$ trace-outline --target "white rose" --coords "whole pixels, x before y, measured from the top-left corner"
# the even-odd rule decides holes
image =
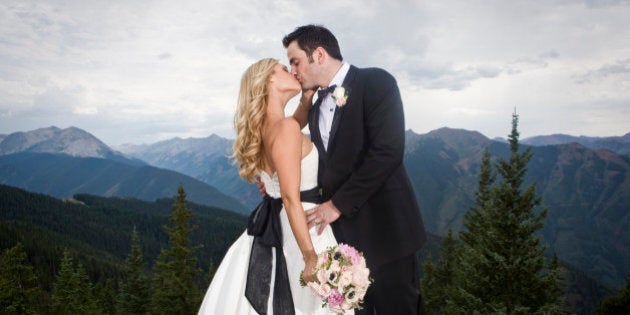
[[[356,293],[358,300],[363,300],[363,299],[365,296],[367,290],[357,290]]]
[[[360,288],[366,288],[369,284],[369,269],[365,268],[362,268],[358,266],[355,266],[352,271],[352,279],[351,283],[357,287]]]
[[[332,262],[329,267],[328,270],[333,272],[337,272],[341,271],[341,267],[339,263],[340,262],[336,260]]]
[[[366,262],[365,258],[361,256],[360,259],[360,263],[358,264],[362,267],[366,267]]]
[[[345,88],[341,86],[335,88],[332,95],[335,99],[339,99],[344,97],[345,95]]]
[[[339,287],[345,287],[351,284],[353,279],[352,272],[348,271],[344,271],[346,272],[342,272],[338,282]]]
[[[341,86],[340,86],[336,88],[335,89],[332,94],[333,99],[335,100],[337,105],[340,106],[340,107],[345,105],[347,97],[345,88]]]
[[[349,301],[344,301],[340,306],[342,310],[349,310],[353,308],[353,307],[352,303],[348,302]]]

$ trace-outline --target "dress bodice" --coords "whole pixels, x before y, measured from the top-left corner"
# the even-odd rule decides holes
[[[311,189],[317,186],[317,178],[319,158],[317,149],[314,145],[311,150],[301,161],[300,191],[303,191]],[[276,172],[271,176],[264,171],[261,171],[260,177],[265,187],[266,193],[271,197],[276,198],[280,198],[280,188],[278,176]]]

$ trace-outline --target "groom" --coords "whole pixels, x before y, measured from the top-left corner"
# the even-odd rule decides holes
[[[324,202],[316,208],[306,211],[309,227],[319,225],[318,234],[330,223],[338,241],[352,245],[364,253],[374,281],[366,295],[361,314],[418,314],[424,312],[419,286],[417,252],[424,243],[426,236],[418,205],[403,162],[405,137],[403,106],[396,80],[387,72],[377,68],[358,68],[343,61],[337,40],[327,28],[315,25],[306,25],[297,28],[283,39],[292,73],[302,85],[303,94],[294,116],[303,127],[308,123],[312,140],[320,153],[318,180]],[[313,104],[315,90],[318,94],[318,100]]]

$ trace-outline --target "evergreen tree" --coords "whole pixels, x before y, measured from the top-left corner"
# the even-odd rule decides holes
[[[61,267],[53,287],[51,307],[52,314],[99,314],[101,313],[97,306],[92,294],[92,285],[84,269],[81,264],[75,271],[73,261],[66,249],[61,262]]]
[[[169,248],[162,250],[154,267],[154,273],[153,314],[195,314],[200,306],[202,296],[198,278],[201,272],[194,254],[202,246],[192,246],[190,236],[195,227],[191,226],[189,221],[192,216],[192,212],[186,208],[186,195],[182,186],[180,184],[172,214],[168,219],[173,223],[173,227],[163,226],[169,237]]]
[[[486,213],[481,210],[487,206],[491,198],[491,189],[496,177],[492,170],[491,157],[488,147],[483,151],[480,168],[480,173],[478,181],[478,188],[476,193],[476,205],[470,208],[468,212],[465,213],[463,224],[465,229],[460,232],[460,238],[468,243],[472,243],[475,235],[483,232],[483,225],[485,221],[482,216]]]
[[[596,314],[607,315],[626,314],[630,314],[630,274],[626,276],[626,282],[625,287],[621,289],[617,295],[606,298],[600,305],[596,310]]]
[[[444,310],[445,313],[460,314],[539,314],[561,313],[559,306],[560,302],[559,275],[557,261],[547,263],[544,255],[545,247],[536,232],[542,228],[546,214],[546,209],[536,215],[535,208],[541,204],[541,198],[536,196],[535,184],[521,190],[527,170],[526,166],[531,157],[530,149],[519,152],[518,116],[514,113],[512,121],[512,130],[509,136],[510,156],[508,160],[499,160],[495,167],[500,178],[497,184],[491,168],[489,152],[483,154],[476,204],[466,216],[464,224],[466,231],[462,232],[462,246],[457,259],[454,285],[447,291],[450,298]]]
[[[450,228],[447,235],[443,240],[441,246],[441,254],[436,266],[431,262],[431,258],[426,259],[423,265],[424,276],[421,282],[422,295],[424,299],[425,308],[428,314],[441,314],[441,311],[446,305],[448,298],[447,290],[453,285],[454,277],[454,270],[456,262],[456,258],[457,244]]]
[[[102,313],[98,306],[98,302],[94,296],[93,285],[90,280],[83,265],[79,264],[75,272],[74,277],[76,278],[75,282],[78,286],[79,290],[78,289],[79,295],[75,297],[79,304],[82,306],[83,314],[98,314]]]
[[[118,298],[118,313],[123,314],[147,314],[150,310],[150,290],[148,278],[145,268],[142,254],[139,242],[139,237],[136,229],[134,228],[132,236],[131,252],[126,263],[126,277],[121,286]]]
[[[117,314],[117,297],[116,280],[109,278],[104,281],[100,281],[95,285],[94,290],[95,296],[99,309],[101,309],[104,314],[108,314],[112,315]],[[122,314],[129,314],[127,313],[119,313]]]
[[[53,314],[63,314],[80,313],[81,309],[80,305],[76,305],[76,298],[79,294],[77,279],[74,275],[74,269],[72,259],[67,251],[64,251],[60,269],[53,287],[52,296],[51,310]]]
[[[37,302],[41,292],[37,282],[37,278],[33,271],[33,267],[27,262],[27,255],[22,244],[18,243],[13,247],[6,250],[3,254],[0,260],[0,313],[5,314],[34,314],[38,313],[36,308]]]

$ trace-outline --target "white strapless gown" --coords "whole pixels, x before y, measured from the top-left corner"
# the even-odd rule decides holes
[[[253,238],[245,231],[228,250],[216,272],[198,313],[207,315],[214,314],[257,314],[250,305],[245,296],[245,290],[250,254]],[[280,213],[283,238],[283,248],[296,314],[331,314],[327,309],[321,307],[322,301],[312,293],[309,288],[299,286],[299,276],[303,269],[304,265],[301,252],[293,235],[284,207]],[[310,153],[302,159],[300,191],[304,191],[317,187],[318,157],[317,149],[313,147]],[[316,252],[319,253],[337,244],[331,228],[328,225],[322,234],[318,235],[315,227],[310,230],[310,235]],[[262,171],[261,179],[265,186],[267,192],[271,197],[280,198],[280,190],[277,174],[270,176]],[[274,265],[272,272],[270,299],[268,303],[268,314],[273,314],[272,308],[273,286],[275,275],[275,248],[273,249]],[[303,207],[306,211],[316,205],[311,203],[303,203]],[[352,310],[345,314],[355,314]]]

